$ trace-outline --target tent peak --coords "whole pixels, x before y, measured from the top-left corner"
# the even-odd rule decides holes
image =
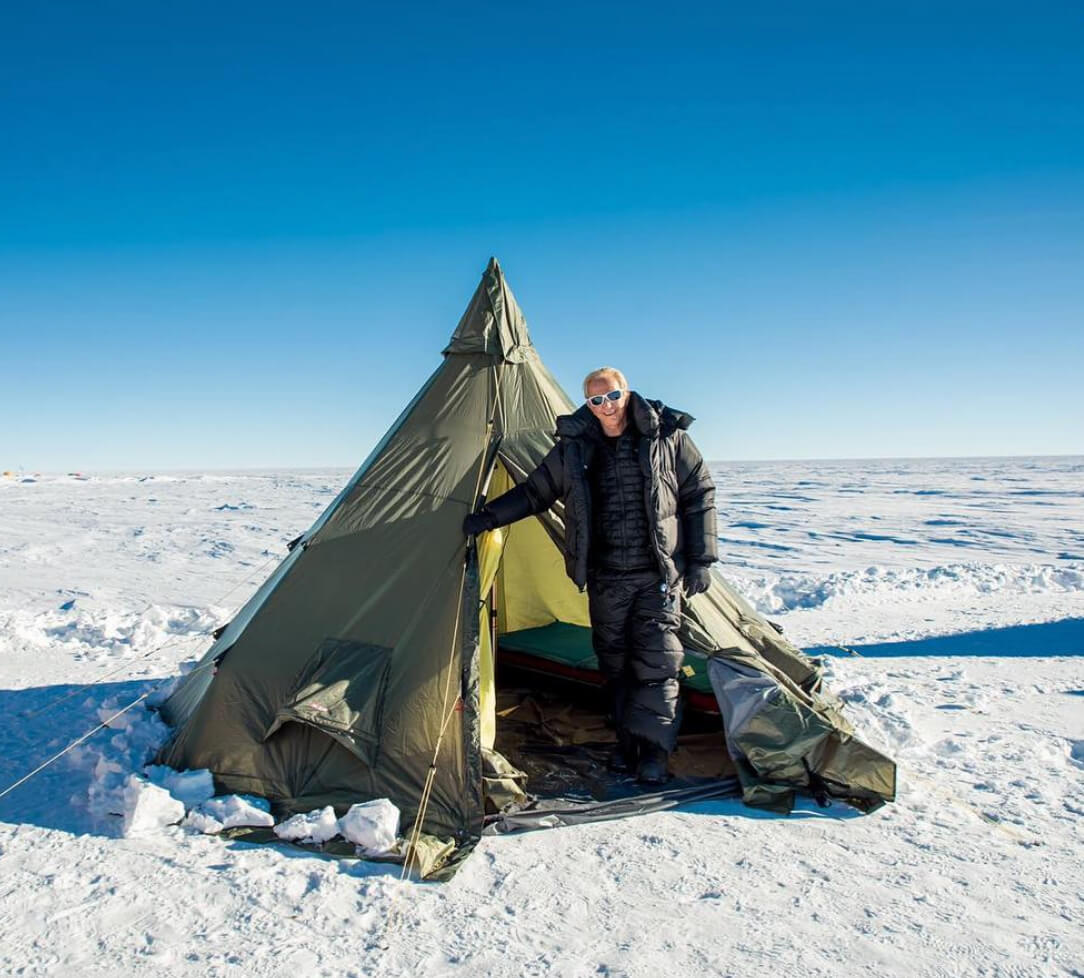
[[[480,282],[445,350],[444,355],[482,353],[509,362],[520,362],[537,356],[531,342],[525,318],[506,280],[502,269],[496,257],[490,257]]]

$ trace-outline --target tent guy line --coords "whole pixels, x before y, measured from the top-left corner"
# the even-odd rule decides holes
[[[23,784],[27,782],[102,729],[108,727],[110,723],[147,699],[156,690],[151,690],[144,693],[90,730],[72,742],[34,769],[0,792],[1,799]],[[166,682],[162,682],[156,689],[161,687]]]
[[[116,719],[170,684],[175,677],[170,676],[161,680],[152,688],[124,707],[115,714],[85,733],[48,759],[1,791],[1,799],[40,773]],[[86,687],[77,687],[56,698],[37,710],[23,715],[25,719],[33,719],[46,713],[75,696],[86,692]],[[245,574],[245,578],[234,585],[220,597],[214,600],[211,604],[219,604],[256,575],[262,573],[272,562],[282,558],[275,554],[257,568]],[[191,636],[175,634],[134,661],[142,661],[160,653],[181,639]],[[125,663],[96,678],[91,687],[99,686],[118,673],[130,668],[131,663]],[[214,662],[202,661],[187,675],[192,675],[214,666]],[[154,606],[149,602],[144,612]]]
[[[452,631],[449,661],[446,668],[446,679],[443,706],[444,718],[439,730],[419,805],[418,816],[415,821],[402,871],[401,878],[405,878],[409,871],[411,860],[416,858],[417,846],[421,833],[421,829],[428,807],[433,785],[437,771],[439,752],[450,721],[456,711],[458,699],[449,706],[451,679],[453,671],[456,643],[459,633],[463,592],[466,576],[466,559],[461,573],[460,598],[457,607],[456,619]]]
[[[989,816],[976,805],[958,797],[954,792],[931,780],[915,773],[914,769],[909,767],[904,770],[914,780],[923,785],[949,803],[962,811],[970,812],[986,825],[999,831],[1014,843],[1028,847],[1034,847],[1043,845],[1042,841],[1035,838],[1030,838]]]
[[[406,878],[412,858],[416,858],[417,845],[428,807],[435,778],[440,751],[448,725],[455,711],[459,698],[449,707],[452,674],[455,660],[456,644],[460,629],[467,573],[473,552],[476,556],[475,540],[467,541],[461,571],[455,619],[451,635],[442,708],[444,718],[434,745],[433,756],[427,775],[407,854],[403,866],[401,878]],[[493,386],[493,404],[488,413],[488,419],[482,441],[479,466],[472,498],[472,510],[481,502],[480,497],[488,487],[492,469],[487,473],[487,463],[493,443],[493,432],[494,420],[500,405],[500,368],[494,365],[492,371]]]

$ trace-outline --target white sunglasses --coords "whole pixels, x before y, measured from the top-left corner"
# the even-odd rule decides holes
[[[615,389],[603,394],[590,396],[586,398],[587,403],[597,407],[602,405],[607,400],[616,401],[620,399],[625,392],[623,389]]]

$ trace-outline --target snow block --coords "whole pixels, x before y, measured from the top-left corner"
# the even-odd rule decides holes
[[[339,825],[332,807],[328,806],[323,809],[295,815],[274,827],[275,834],[284,840],[320,844],[328,841],[339,833]]]
[[[185,809],[183,804],[171,796],[169,792],[133,774],[128,776],[123,791],[123,834],[127,837],[144,835],[178,822],[184,817]]]
[[[216,834],[227,828],[244,827],[270,827],[274,825],[274,819],[270,813],[270,804],[266,799],[244,795],[228,795],[206,800],[190,812],[184,821],[184,825],[206,834]]]
[[[383,798],[353,805],[339,821],[339,830],[343,837],[356,845],[367,855],[376,855],[384,853],[393,848],[398,836],[400,816],[399,809],[388,799]]]
[[[146,768],[147,776],[151,782],[165,789],[187,809],[191,809],[214,797],[214,786],[211,772],[205,769],[178,771],[163,765],[153,765]]]

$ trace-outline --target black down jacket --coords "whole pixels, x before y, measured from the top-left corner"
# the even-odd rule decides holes
[[[645,398],[633,390],[629,396],[628,417],[641,436],[639,444],[640,465],[645,481],[645,501],[651,542],[663,579],[672,587],[681,578],[688,563],[713,563],[717,558],[715,487],[708,468],[686,431],[694,419],[690,415]],[[489,503],[485,508],[501,526],[543,511],[560,499],[565,507],[565,558],[568,575],[581,589],[586,585],[591,533],[591,496],[587,472],[603,436],[599,423],[585,404],[572,414],[557,417],[556,423],[557,443],[525,482]]]

